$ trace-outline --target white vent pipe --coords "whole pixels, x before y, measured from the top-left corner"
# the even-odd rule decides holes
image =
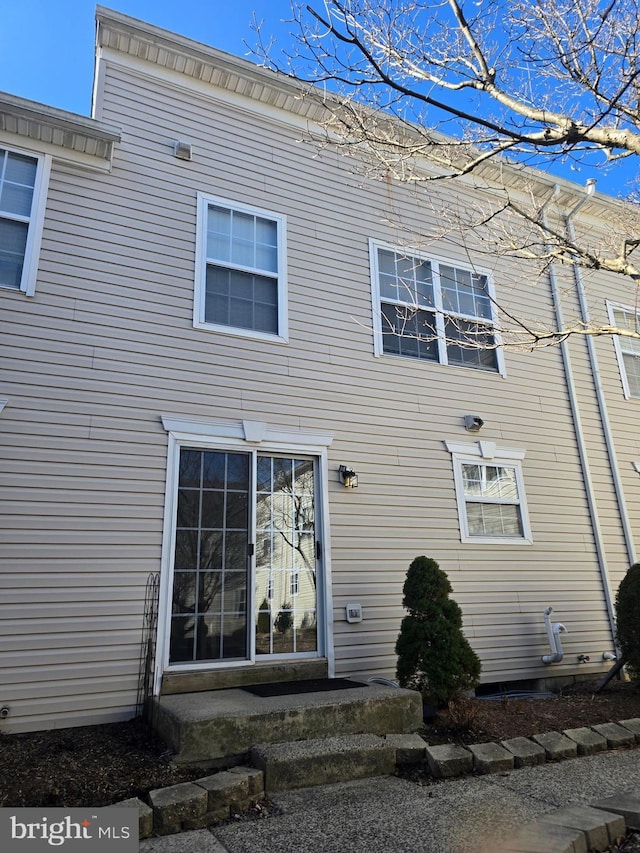
[[[550,605],[544,612],[544,619],[549,643],[552,653],[549,655],[543,655],[541,659],[544,664],[560,663],[563,659],[564,653],[560,639],[560,633],[568,633],[567,629],[564,624],[560,623],[551,624],[551,615],[553,609]]]

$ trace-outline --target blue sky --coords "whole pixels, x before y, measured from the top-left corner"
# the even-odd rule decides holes
[[[87,116],[90,111],[93,70],[96,3],[91,0],[0,0],[0,90]],[[157,0],[112,0],[101,5],[237,55],[247,55],[248,49],[244,42],[255,46],[256,38],[251,29],[253,14],[264,21],[265,33],[280,33],[283,43],[287,41],[291,27],[281,22],[291,17],[290,0]]]
[[[0,0],[0,90],[86,116],[90,114],[94,58],[95,0]],[[285,22],[291,18],[291,0],[157,0],[104,0],[102,5],[139,19],[240,56],[251,58],[250,48],[255,46],[257,38],[251,27],[254,16],[263,22],[263,33],[277,37],[277,47],[284,47],[292,41],[291,33],[295,25]],[[559,163],[549,164],[550,171],[581,184],[590,176],[598,178],[598,190],[617,196],[635,173],[635,162],[627,161],[619,167],[609,170],[584,167],[574,171]]]

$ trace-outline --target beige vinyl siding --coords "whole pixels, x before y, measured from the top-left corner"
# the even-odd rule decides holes
[[[216,102],[161,81],[108,63],[102,118],[123,128],[111,175],[91,175],[53,164],[37,296],[32,303],[7,294],[1,338],[3,372],[0,394],[10,401],[0,417],[0,485],[4,486],[2,536],[5,591],[0,632],[12,640],[0,652],[5,701],[12,707],[7,730],[78,724],[126,716],[135,706],[145,580],[160,567],[168,442],[159,414],[229,420],[251,419],[334,434],[329,470],[334,636],[337,674],[393,676],[405,571],[416,554],[432,555],[449,574],[470,641],[482,658],[484,682],[601,671],[601,653],[613,649],[558,348],[506,355],[507,376],[373,354],[369,238],[392,244],[402,242],[394,211],[403,210],[403,230],[438,230],[437,216],[428,205],[417,209],[407,187],[388,188],[353,175],[350,162],[300,141],[300,129]],[[268,343],[192,328],[197,191],[287,215],[290,344]],[[522,466],[533,535],[532,546],[461,545],[451,459],[444,440],[473,442],[478,438],[527,451]],[[583,356],[575,355],[614,575],[621,574],[620,536]],[[497,291],[532,317],[551,316],[546,281],[524,288],[531,271],[513,262],[478,254],[478,265],[493,270]],[[548,651],[542,613],[549,604],[568,629],[563,665],[544,668],[539,657]],[[467,253],[452,237],[421,244],[422,250],[467,265]],[[346,462],[359,473],[360,488],[348,492],[337,483],[337,466]],[[175,139],[189,139],[195,151],[192,162],[177,161],[170,146]],[[461,418],[471,411],[486,421],[479,437],[465,433]],[[348,626],[343,607],[352,600],[363,603],[364,622]],[[439,197],[453,192],[471,201],[474,190],[443,185],[425,191]],[[589,654],[593,664],[578,669],[577,654]]]

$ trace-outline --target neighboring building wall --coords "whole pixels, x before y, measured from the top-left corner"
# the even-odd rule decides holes
[[[447,572],[464,615],[465,633],[482,659],[485,683],[602,670],[601,654],[613,649],[559,348],[505,355],[506,375],[374,353],[369,240],[402,247],[407,235],[438,226],[428,206],[417,207],[410,189],[354,177],[349,160],[311,145],[302,119],[107,49],[101,61],[98,118],[123,129],[110,175],[53,166],[36,296],[2,291],[4,371],[0,394],[10,400],[0,418],[0,454],[7,487],[5,578],[12,590],[3,607],[3,702],[11,706],[7,731],[73,725],[129,716],[135,704],[145,580],[160,567],[168,440],[161,414],[236,422],[245,419],[333,434],[329,455],[329,493],[336,675],[393,676],[404,578],[409,562],[420,553],[436,558]],[[287,216],[289,343],[269,342],[193,328],[197,198],[198,192]],[[533,544],[506,545],[461,543],[451,454],[444,442],[473,443],[479,439],[526,453],[522,466]],[[627,567],[586,362],[577,342],[575,361],[614,583]],[[503,258],[476,256],[471,242],[471,260],[493,272],[497,294],[532,317],[551,317],[551,301],[545,282],[531,289],[525,268]],[[639,486],[627,461],[640,455],[627,402],[613,399],[611,409],[629,493]],[[564,665],[544,668],[539,659],[548,649],[542,614],[547,605],[567,627]],[[467,267],[470,254],[452,236],[420,245],[422,251]],[[477,192],[462,182],[425,190],[463,204]],[[607,384],[617,389],[613,346],[599,341]],[[352,492],[339,485],[336,469],[344,463],[358,471],[360,486]],[[347,625],[344,606],[353,600],[363,604],[364,622]],[[468,412],[480,415],[486,424],[477,436],[465,431],[462,418]],[[175,159],[173,141],[187,139],[193,146],[193,161]],[[578,654],[590,654],[592,664],[578,669]]]

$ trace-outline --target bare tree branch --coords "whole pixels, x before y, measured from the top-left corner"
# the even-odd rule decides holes
[[[640,206],[634,198],[614,209],[610,227],[570,238],[566,218],[571,213],[557,204],[550,218],[542,214],[551,199],[538,197],[541,188],[526,188],[526,171],[520,188],[499,180],[507,162],[511,171],[519,164],[544,165],[560,159],[614,166],[640,154],[640,0],[341,0],[292,0],[293,18],[297,31],[295,47],[277,61],[271,45],[257,50],[272,68],[329,88],[324,101],[328,116],[319,145],[332,146],[353,158],[369,176],[401,181],[415,188],[447,180],[474,177],[482,191],[476,204],[465,210],[442,209],[440,221],[449,225],[451,235],[473,234],[474,250],[534,263],[540,277],[551,263],[616,275],[629,284],[629,306],[640,302]],[[544,345],[574,335],[615,335],[640,339],[638,328],[616,328],[607,323],[587,328],[579,319],[562,329],[540,329],[506,305],[495,303],[497,333],[517,346]],[[467,330],[468,344],[477,346],[481,337]]]

